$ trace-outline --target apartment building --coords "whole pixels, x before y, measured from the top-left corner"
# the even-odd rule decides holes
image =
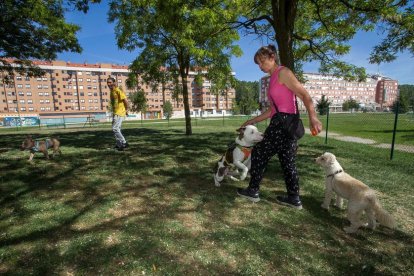
[[[127,89],[126,82],[129,73],[128,66],[109,64],[87,64],[58,61],[34,61],[36,65],[47,72],[43,77],[32,78],[16,74],[11,83],[7,84],[0,80],[0,116],[16,116],[37,115],[43,116],[60,114],[81,115],[89,114],[106,113],[110,104],[109,95],[109,89],[106,84],[107,77],[114,77],[119,85],[128,95],[135,91]],[[212,113],[231,110],[235,92],[233,88],[223,95],[217,96],[210,92],[211,82],[206,79],[200,88],[194,81],[195,73],[191,72],[188,82],[189,92],[189,103],[191,112],[195,115],[200,115],[204,112]],[[143,117],[147,119],[152,118],[162,118],[163,114],[162,109],[164,101],[171,101],[175,114],[184,116],[184,106],[181,94],[176,101],[170,88],[162,92],[161,86],[154,90],[150,85],[143,83],[140,87],[146,94],[148,108]]]
[[[398,96],[398,83],[397,81],[385,78],[380,78],[378,81],[376,89],[375,102],[379,104],[381,106],[381,110],[384,107],[388,107],[392,106],[395,101],[397,100]]]
[[[376,110],[391,106],[397,97],[398,91],[398,81],[377,75],[370,76],[363,82],[356,82],[345,81],[344,79],[335,77],[331,75],[324,75],[316,73],[305,73],[304,76],[307,81],[303,84],[304,88],[308,91],[315,105],[324,95],[331,103],[331,111],[342,111],[342,104],[346,101],[352,99],[359,103],[361,107]],[[260,101],[263,106],[268,106],[267,99],[267,92],[270,76],[264,76],[260,82]],[[300,110],[305,109],[302,102],[298,101]]]

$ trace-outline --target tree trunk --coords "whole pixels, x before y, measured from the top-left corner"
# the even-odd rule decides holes
[[[189,61],[187,62],[184,57],[181,63],[180,61],[180,69],[179,67],[182,82],[183,90],[183,99],[185,115],[186,129],[186,135],[192,135],[192,131],[191,120],[189,104],[188,93],[188,82],[187,82],[189,70]]]
[[[165,97],[165,93],[166,87],[165,81],[162,81],[162,98],[163,102],[162,106],[163,108],[161,110],[161,119],[163,118],[164,114]]]
[[[183,99],[185,115],[186,129],[186,135],[192,135],[192,132],[191,119],[189,106],[188,91],[187,75],[182,75],[183,89]]]
[[[295,73],[293,46],[293,39],[294,24],[296,15],[297,7],[297,0],[272,0],[272,8],[274,23],[273,27],[275,32],[275,37],[277,44],[279,52],[280,64],[287,67]]]

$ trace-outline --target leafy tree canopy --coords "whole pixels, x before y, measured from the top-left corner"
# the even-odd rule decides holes
[[[393,104],[391,107],[391,109],[395,114],[397,111],[397,107],[398,109],[398,114],[403,114],[408,112],[409,110],[409,105],[408,100],[404,97],[399,97]]]
[[[322,95],[321,99],[317,101],[316,108],[319,112],[320,115],[326,115],[328,111],[329,107],[331,103],[326,97],[325,95]]]
[[[238,0],[236,5],[240,14],[239,20],[231,23],[231,27],[244,29],[247,33],[253,33],[276,42],[279,52],[281,63],[298,73],[302,73],[302,66],[303,62],[320,61],[320,73],[330,73],[349,80],[364,80],[366,76],[365,69],[340,60],[340,58],[351,51],[349,42],[358,31],[377,31],[383,40],[373,48],[369,59],[371,63],[389,62],[394,60],[400,51],[407,50],[414,54],[414,1],[374,0],[361,1],[357,0],[305,0],[299,1],[293,0]]]
[[[400,95],[406,97],[408,99],[414,99],[414,85],[399,85],[399,91]]]
[[[1,0],[0,7],[2,13],[0,17],[0,72],[8,72],[11,76],[14,70],[18,71],[20,74],[32,76],[39,76],[43,74],[42,70],[32,64],[31,60],[35,59],[44,60],[52,60],[56,58],[56,54],[64,51],[81,52],[82,49],[76,37],[76,32],[80,29],[79,26],[65,22],[64,13],[69,9],[77,9],[87,13],[90,2],[100,2],[100,0],[70,0],[64,1],[52,0],[48,1],[36,0]],[[18,66],[13,68],[12,62]]]
[[[175,77],[176,83],[180,85],[183,98],[186,121],[186,134],[192,134],[191,121],[188,98],[188,89],[187,80],[191,69],[200,74],[204,74],[212,80],[224,85],[228,83],[228,76],[231,72],[230,59],[232,55],[239,55],[241,52],[238,46],[233,45],[233,41],[239,38],[236,30],[226,28],[226,23],[235,19],[235,13],[226,5],[226,1],[194,1],[176,0],[172,1],[158,0],[137,0],[135,1],[110,1],[109,21],[116,23],[115,31],[119,47],[132,51],[141,47],[142,51],[137,58],[135,70],[139,70],[139,66],[150,75],[154,76],[154,72],[162,66],[166,67]],[[142,65],[149,65],[148,69]]]
[[[235,87],[236,92],[236,96],[235,98],[237,107],[235,111],[242,114],[248,115],[260,108],[259,107],[259,84],[256,80],[256,82],[243,81],[237,80]]]
[[[147,100],[145,94],[146,93],[142,90],[138,90],[134,92],[129,94],[129,100],[131,104],[131,105],[130,109],[135,112],[140,112],[142,113],[146,111],[147,109]]]
[[[359,108],[360,107],[358,102],[357,101],[353,99],[349,99],[349,100],[344,101],[342,105],[342,109],[345,111],[347,111],[351,109],[355,109],[358,110]]]
[[[165,103],[164,101],[163,108],[163,112],[165,117],[169,120],[173,114],[173,107],[170,101],[166,101]]]

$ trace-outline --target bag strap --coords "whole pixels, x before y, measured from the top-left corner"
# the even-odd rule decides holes
[[[297,98],[295,94],[295,99],[296,111],[299,116],[300,116],[300,111],[299,113]],[[280,115],[277,106],[273,100],[270,100],[270,101],[273,105],[276,111],[277,112],[275,113]]]

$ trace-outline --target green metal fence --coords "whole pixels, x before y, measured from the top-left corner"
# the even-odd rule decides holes
[[[398,114],[398,112],[360,112],[338,113],[331,113],[328,111],[325,115],[321,116],[321,121],[323,122],[325,130],[325,143],[329,143],[329,139],[337,139],[345,141],[355,142],[368,144],[375,148],[383,148],[390,149],[389,159],[393,159],[396,150],[414,153],[414,115],[412,112],[403,114]]]

